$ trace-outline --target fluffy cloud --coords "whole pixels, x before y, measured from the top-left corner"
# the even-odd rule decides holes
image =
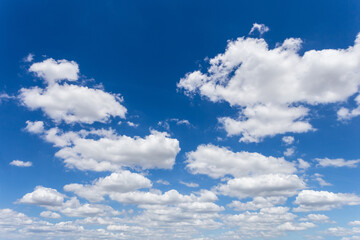
[[[257,210],[259,209],[266,208],[274,207],[275,205],[284,204],[288,198],[284,197],[254,197],[252,201],[244,202],[236,201],[236,200],[231,202],[228,206],[238,211]]]
[[[232,237],[235,235],[242,237],[239,239],[256,239],[273,238],[281,236],[285,232],[291,230],[287,226],[299,226],[299,224],[294,222],[294,221],[297,216],[289,212],[289,208],[285,207],[272,207],[268,208],[264,208],[257,212],[247,212],[236,215],[227,215],[224,217],[224,221],[227,225],[239,227],[234,230],[231,237],[224,239],[237,239]],[[295,230],[305,230],[303,229],[292,229]]]
[[[65,84],[61,85],[55,83],[44,89],[38,87],[28,88],[30,89],[21,88],[19,97],[22,103],[23,104],[32,110],[41,109],[48,116],[56,122],[64,121],[67,123],[81,122],[90,124],[96,121],[105,122],[112,116],[114,117],[118,116],[124,118],[127,111],[125,107],[121,105],[122,100],[118,95],[105,92],[102,90],[89,88],[85,86],[81,86]]]
[[[60,214],[59,214],[55,212],[49,211],[44,211],[40,213],[40,216],[44,218],[48,218],[57,219],[61,218]]]
[[[287,145],[291,145],[294,141],[295,140],[293,136],[284,136],[282,139],[283,142]]]
[[[271,196],[284,196],[288,197],[296,194],[298,190],[302,189],[306,186],[304,182],[296,175],[272,174],[265,175],[260,175],[248,177],[235,178],[230,180],[225,184],[218,185],[215,189],[220,193],[227,196],[236,197],[240,199],[248,197],[253,197],[262,196],[266,197]]]
[[[262,24],[254,23],[249,33],[249,34],[253,34],[256,31],[258,31],[260,34],[261,35],[270,30],[269,27],[265,26],[267,25]]]
[[[317,159],[314,159],[318,161],[318,165],[324,167],[357,167],[357,165],[360,161],[360,159],[356,160],[345,160],[341,158],[336,159],[322,158],[315,158]]]
[[[104,178],[100,178],[96,180],[93,184],[89,185],[75,184],[69,184],[64,186],[64,190],[73,192],[77,195],[84,198],[88,199],[90,201],[100,201],[104,200],[104,196],[113,193],[121,193],[133,191],[143,188],[150,188],[152,185],[150,180],[139,174],[128,172],[130,171],[121,171],[123,172],[114,173]]]
[[[18,202],[19,203],[31,204],[35,205],[44,206],[53,206],[53,207],[62,205],[65,197],[67,197],[65,195],[60,193],[56,190],[51,188],[46,188],[42,186],[37,186],[34,191],[23,196]]]
[[[329,217],[325,215],[321,214],[309,214],[305,217],[300,219],[301,221],[305,221],[320,222],[330,222],[329,219]]]
[[[300,104],[314,105],[326,104],[345,101],[351,96],[357,93],[360,82],[360,78],[357,73],[360,66],[360,38],[358,35],[354,45],[344,49],[307,50],[302,56],[297,53],[302,43],[301,39],[290,38],[270,50],[264,39],[240,38],[229,42],[225,53],[218,55],[210,60],[210,66],[205,74],[197,70],[187,75],[178,82],[178,87],[184,89],[186,94],[195,93],[205,96],[211,101],[215,102],[224,101],[235,107],[240,107],[240,113],[238,119],[233,119],[226,117],[219,119],[229,135],[241,135],[241,141],[248,142],[256,142],[266,137],[290,132],[297,133],[306,132],[313,129],[307,118],[309,109]]]
[[[78,80],[79,68],[78,64],[77,63],[73,61],[63,60],[59,60],[57,61],[51,58],[47,59],[42,62],[34,63],[30,66],[29,70],[30,72],[34,72],[36,75],[44,80],[49,84],[53,84],[58,81],[61,80],[75,81]]]
[[[28,161],[26,162],[19,160],[12,160],[14,161],[10,162],[10,165],[20,167],[28,167],[32,166],[32,162]]]
[[[358,95],[355,99],[356,105],[357,103],[357,108],[355,108],[351,110],[347,108],[343,107],[339,109],[337,113],[339,121],[340,120],[348,120],[352,118],[360,115],[360,95]]]
[[[30,121],[26,121],[27,126],[25,128],[28,132],[38,134],[43,132],[44,130],[44,123],[41,121],[36,121],[34,122]]]
[[[303,190],[298,195],[294,203],[300,206],[293,210],[298,212],[317,211],[325,211],[330,210],[334,208],[339,208],[345,205],[360,205],[360,197],[354,194],[342,193],[336,193],[325,191]]]
[[[258,153],[240,152],[234,152],[224,147],[219,147],[209,144],[207,145],[201,145],[197,147],[196,151],[194,151],[187,153],[187,168],[194,174],[205,174],[213,178],[219,178],[227,175],[231,175],[235,177],[243,177],[251,175],[267,174],[274,173],[290,174],[296,171],[296,169],[293,163],[288,162],[283,158],[267,157]]]
[[[105,171],[117,171],[124,167],[140,167],[144,169],[158,168],[171,169],[175,162],[175,158],[180,150],[179,143],[177,139],[170,138],[166,132],[151,131],[151,134],[143,138],[139,137],[130,137],[123,135],[117,135],[112,129],[108,130],[103,129],[95,130],[82,130],[78,132],[63,132],[57,128],[52,128],[44,131],[41,135],[45,140],[54,144],[54,146],[62,148],[55,155],[63,160],[68,168],[76,168],[82,170]]]

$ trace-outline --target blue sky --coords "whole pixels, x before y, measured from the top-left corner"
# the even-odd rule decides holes
[[[109,1],[0,1],[0,8],[0,173],[0,231],[2,239],[298,239],[329,239],[360,240],[360,193],[358,168],[360,163],[360,94],[360,5],[357,1]]]

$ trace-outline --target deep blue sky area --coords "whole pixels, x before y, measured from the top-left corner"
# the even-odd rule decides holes
[[[201,0],[193,1],[113,1],[73,0],[51,1],[1,0],[0,8],[0,212],[0,235],[7,239],[89,239],[150,239],[264,239],[359,239],[360,190],[358,165],[360,161],[360,110],[356,113],[360,82],[360,51],[352,47],[360,30],[360,2],[355,0],[287,1],[283,0],[225,1]],[[66,123],[64,115],[57,120],[48,113],[64,106],[70,112],[73,101],[58,100],[47,110],[43,107],[47,100],[39,100],[37,107],[25,102],[21,89],[35,89],[50,90],[53,86],[63,87],[70,86],[97,89],[127,109],[126,118],[108,112],[110,118],[89,122],[78,120]],[[290,48],[281,50],[301,59],[303,55],[326,49],[333,53],[308,62],[290,65],[282,72],[281,67],[291,62],[290,58],[283,62],[281,57],[266,62],[259,41],[249,53],[237,52],[228,62],[240,60],[231,74],[219,77],[210,71],[211,60],[219,54],[230,52],[226,45],[243,41],[244,51],[251,46],[246,41],[253,38],[266,42],[269,49],[277,48],[288,38],[301,38],[301,47],[293,52]],[[134,145],[106,145],[98,152],[78,148],[75,138],[67,145],[59,146],[45,134],[56,128],[61,139],[69,140],[62,133],[74,133],[77,137],[98,143],[123,137],[134,141],[155,135],[155,131],[167,133],[165,140],[178,142],[179,149],[167,142],[162,142],[155,146],[142,148],[139,142]],[[291,91],[277,81],[288,76],[300,90],[294,94],[305,98],[290,96],[282,102],[259,96],[255,104],[248,99],[236,102],[242,88],[257,93],[257,88],[269,86],[269,95],[276,88],[283,92]],[[44,63],[50,58],[55,60],[54,67],[62,60],[79,64],[76,80],[61,76],[52,83],[40,74],[47,70],[29,70],[35,65]],[[295,130],[285,122],[271,125],[274,117],[280,122],[295,108],[300,106],[309,110],[289,121],[305,123],[309,126],[306,130]],[[260,121],[254,128],[248,126],[234,134],[221,122],[223,117],[236,121],[240,125],[249,120]],[[132,173],[136,179],[118,180],[109,187],[97,186],[107,175]],[[79,151],[73,158],[85,165],[65,165],[71,157],[59,157],[58,151],[68,149]],[[246,115],[246,109],[254,110],[258,106],[268,107],[271,115],[264,117]],[[321,97],[321,89],[337,84],[330,95],[342,95],[337,100],[328,101]],[[112,137],[98,135],[81,136],[80,131],[114,129]],[[233,207],[240,203],[254,203],[260,199],[280,202],[254,207]],[[192,81],[188,74],[198,70],[206,76],[208,83]],[[112,162],[116,167],[103,170],[93,170],[91,160],[97,161],[98,166]],[[42,121],[43,129],[37,132],[30,130],[28,122]],[[169,167],[159,167],[164,154],[174,163]],[[95,95],[88,100],[80,99],[85,114]],[[356,110],[342,119],[338,111],[343,108]],[[65,186],[73,183],[84,185],[80,193]],[[245,72],[241,70],[244,65],[258,60],[259,64]],[[10,164],[14,160],[31,163],[30,168]],[[216,199],[204,200],[199,196],[208,190]],[[239,82],[220,93],[222,87],[233,80]],[[255,23],[269,28],[263,32],[259,28],[250,33]],[[269,75],[257,73],[273,63]],[[112,157],[126,160],[113,160],[106,152],[121,150]],[[214,177],[210,171],[221,171],[222,166],[227,171]],[[329,73],[329,80],[316,84],[323,75]],[[274,110],[273,106],[286,108],[284,115]],[[180,196],[168,198],[166,194],[175,190]],[[123,194],[141,194],[140,201]],[[90,223],[96,218],[106,219],[106,223]],[[241,140],[248,132],[255,140]],[[260,183],[255,182],[270,176],[275,179]],[[215,151],[206,156],[201,147]],[[139,158],[147,159],[140,164],[131,165]],[[47,221],[52,226],[50,230],[39,221]],[[70,205],[70,199],[79,201],[79,205]],[[182,85],[187,80],[195,89]],[[207,92],[201,90],[210,86],[217,86]],[[95,193],[100,194],[104,198],[94,200]],[[345,92],[349,83],[355,90]],[[157,202],[146,202],[148,195]],[[96,185],[93,192],[84,188]],[[263,83],[253,87],[250,81]],[[33,220],[33,225],[26,222],[25,217]],[[285,136],[294,139],[286,144]],[[311,97],[319,97],[316,103],[312,102]],[[160,148],[170,150],[162,155]],[[257,220],[246,220],[251,214]],[[118,93],[124,101],[114,98]],[[99,113],[107,106],[105,100]],[[173,223],[174,230],[168,226],[169,221]],[[6,216],[10,223],[2,219],[1,215]],[[34,56],[29,61],[25,60],[27,56]],[[108,208],[119,212],[114,215]],[[238,184],[232,189],[232,181]]]

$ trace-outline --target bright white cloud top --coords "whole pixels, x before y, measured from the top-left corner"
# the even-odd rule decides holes
[[[226,101],[232,106],[242,108],[237,119],[226,117],[220,117],[219,121],[224,127],[229,136],[240,135],[240,141],[247,142],[259,142],[265,137],[288,133],[303,133],[314,129],[309,122],[309,108],[303,104],[313,105],[334,103],[346,101],[350,97],[357,93],[360,83],[359,69],[360,65],[360,36],[358,35],[353,46],[343,49],[310,50],[301,55],[297,52],[301,49],[302,40],[297,38],[289,38],[271,50],[264,39],[246,38],[242,37],[229,42],[225,52],[209,60],[210,66],[205,73],[198,71],[191,72],[179,81],[178,87],[185,90],[185,94],[198,93],[213,102]],[[342,110],[341,116],[345,117],[347,114]]]

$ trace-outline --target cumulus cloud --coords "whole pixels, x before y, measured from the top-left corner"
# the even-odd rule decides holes
[[[249,142],[257,142],[266,137],[278,134],[307,132],[314,129],[309,122],[309,107],[319,104],[327,104],[346,101],[349,97],[357,93],[360,83],[358,72],[360,65],[360,36],[357,36],[354,46],[343,49],[308,50],[302,55],[297,54],[303,41],[295,38],[286,39],[283,43],[270,50],[264,39],[245,38],[243,37],[229,42],[225,52],[209,60],[210,66],[205,73],[198,71],[191,72],[179,81],[178,88],[184,89],[186,94],[198,93],[213,102],[227,101],[233,107],[240,108],[239,118],[235,119],[227,117],[218,118],[229,135],[241,135],[240,141]]]
[[[284,150],[284,155],[288,157],[292,156],[295,152],[295,148],[293,147],[289,148],[287,148],[285,152]]]
[[[29,62],[28,63],[33,61],[35,55],[31,53],[30,53],[25,57],[24,57],[23,61],[25,62]]]
[[[131,137],[124,135],[117,135],[113,129],[108,130],[102,129],[88,131],[84,130],[77,132],[70,131],[64,132],[57,128],[53,128],[44,131],[41,135],[46,141],[53,143],[55,147],[61,148],[55,155],[64,160],[67,167],[81,170],[104,171],[116,171],[120,170],[124,167],[139,167],[143,169],[162,168],[167,169],[171,169],[175,162],[175,158],[180,150],[179,143],[177,139],[170,138],[168,134],[164,132],[152,131],[150,135],[143,137]]]
[[[299,158],[298,161],[298,167],[301,169],[306,169],[310,167],[310,165],[307,161],[303,161],[305,160]]]
[[[63,80],[74,81],[78,80],[79,68],[78,64],[74,61],[69,61],[64,59],[62,60],[55,60],[50,58],[40,62],[34,63],[30,66],[29,71],[35,73],[36,76],[41,78],[48,84],[53,84],[58,81]]]
[[[339,208],[345,205],[349,205],[351,206],[356,205],[360,205],[360,197],[354,194],[344,193],[336,193],[325,191],[303,190],[298,194],[294,203],[300,206],[293,210],[298,212],[317,211],[325,211],[330,210],[334,208]]]
[[[256,31],[258,31],[260,35],[260,36],[264,34],[264,33],[269,31],[270,30],[269,27],[265,26],[267,25],[262,24],[254,23],[249,33],[249,34],[253,34]]]
[[[21,203],[30,204],[34,205],[45,206],[61,206],[63,203],[65,197],[67,197],[63,194],[59,193],[56,189],[48,188],[41,186],[37,186],[34,191],[25,195],[19,200],[16,202]]]
[[[44,218],[58,219],[61,218],[61,215],[55,212],[49,211],[44,211],[40,213],[40,216]]]
[[[107,122],[111,116],[114,117],[118,116],[124,119],[127,109],[121,104],[122,100],[118,95],[105,92],[102,90],[89,88],[85,86],[70,85],[66,83],[62,85],[56,84],[51,85],[44,89],[38,87],[26,88],[21,88],[19,97],[22,104],[32,110],[41,109],[48,116],[56,122],[64,121],[67,123],[81,122],[90,124],[96,121],[103,122]]]
[[[360,159],[356,160],[345,160],[341,158],[336,159],[322,158],[317,158],[314,160],[318,161],[318,165],[322,167],[349,167],[353,168],[358,166],[357,165],[360,161]]]
[[[252,201],[245,202],[241,202],[236,200],[232,201],[228,206],[238,211],[257,210],[259,209],[266,208],[274,207],[276,205],[284,204],[288,198],[284,197],[254,197]]]
[[[44,123],[41,121],[36,121],[34,122],[30,121],[26,121],[27,126],[25,127],[25,131],[26,130],[31,133],[39,134],[43,132],[44,132]]]
[[[350,109],[343,107],[339,109],[337,113],[339,121],[340,120],[348,120],[352,118],[360,115],[360,95],[358,95],[355,99],[357,106],[356,108],[350,110]]]
[[[234,152],[224,147],[220,147],[209,144],[207,145],[201,145],[197,147],[196,151],[189,152],[186,154],[187,158],[187,168],[194,174],[205,174],[213,178],[219,178],[227,175],[231,175],[235,177],[243,177],[253,175],[277,173],[288,174],[294,173],[296,169],[293,163],[287,161],[283,158],[267,157],[258,153],[252,153],[243,151],[241,152]]]
[[[319,185],[323,187],[324,186],[330,186],[333,185],[327,182],[323,179],[323,175],[319,174],[320,173],[316,173],[314,174],[314,178],[319,184]]]
[[[323,214],[309,214],[305,217],[300,219],[301,221],[305,221],[318,222],[325,223],[330,222],[329,217]]]
[[[287,145],[291,145],[294,141],[295,140],[293,136],[284,136],[282,139],[283,142]]]
[[[294,221],[297,216],[290,212],[288,207],[271,207],[269,208],[263,208],[257,212],[253,212],[247,211],[243,213],[235,215],[227,215],[224,217],[224,221],[227,225],[237,227],[234,231],[229,237],[224,239],[237,239],[232,237],[235,235],[240,236],[245,239],[268,238],[273,238],[281,236],[285,232],[289,230],[286,225],[299,226]],[[302,229],[296,229],[299,230],[304,230]],[[285,224],[284,228],[283,224]]]
[[[236,178],[230,180],[225,184],[220,184],[215,188],[220,194],[238,198],[240,199],[250,197],[265,196],[263,197],[276,196],[285,196],[287,197],[295,195],[299,190],[305,188],[306,184],[296,175],[272,174],[265,175],[260,175],[248,177],[244,177]]]
[[[128,171],[124,171],[120,172],[114,173],[104,178],[100,178],[95,181],[90,185],[76,184],[69,184],[64,186],[64,190],[72,192],[79,196],[87,199],[90,201],[100,201],[104,200],[104,196],[113,193],[123,193],[133,191],[144,188],[150,188],[152,185],[150,180],[139,174]]]
[[[10,165],[20,167],[30,167],[32,166],[32,162],[28,161],[25,162],[20,160],[14,160],[10,162]]]

